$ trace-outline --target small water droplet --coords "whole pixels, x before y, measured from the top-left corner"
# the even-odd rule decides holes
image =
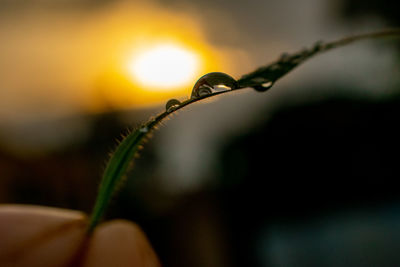
[[[253,86],[253,87],[256,91],[263,92],[269,89],[273,86],[274,83],[271,81],[267,81],[265,82],[260,85]]]
[[[266,88],[270,88],[273,84],[273,82],[271,81],[269,81],[264,83],[260,86],[262,86]]]
[[[149,130],[147,126],[144,126],[140,128],[139,131],[143,133],[147,133]]]
[[[236,80],[230,76],[224,73],[220,72],[211,72],[199,78],[199,79],[194,86],[192,90],[191,98],[195,98],[200,97],[214,93],[223,91],[232,90],[238,88],[238,84]]]
[[[179,100],[175,99],[170,99],[166,104],[166,110],[167,112],[171,112],[179,107],[181,103]]]

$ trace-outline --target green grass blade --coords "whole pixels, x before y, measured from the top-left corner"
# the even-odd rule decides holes
[[[371,38],[378,38],[392,36],[400,37],[400,29],[394,29],[377,32],[353,36],[326,43],[320,42],[317,43],[309,49],[305,49],[291,55],[287,54],[271,64],[261,67],[254,71],[242,77],[238,80],[239,88],[215,93],[197,98],[189,99],[183,102],[176,108],[172,110],[166,111],[151,119],[141,127],[130,133],[118,146],[110,158],[103,175],[96,201],[89,221],[88,229],[88,233],[91,233],[102,218],[114,194],[116,189],[123,179],[131,163],[134,156],[147,136],[155,127],[159,123],[170,114],[190,104],[194,103],[203,99],[245,88],[261,86],[266,81],[270,81],[274,83],[302,63],[317,54],[361,40]]]

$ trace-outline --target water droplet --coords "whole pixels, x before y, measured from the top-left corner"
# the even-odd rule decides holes
[[[144,126],[140,128],[139,131],[143,133],[147,133],[149,130],[147,126]]]
[[[274,83],[271,81],[267,81],[259,85],[253,86],[253,87],[256,91],[263,92],[269,89],[273,86]]]
[[[179,100],[175,99],[170,99],[166,104],[166,110],[167,112],[171,112],[179,107],[181,103]]]
[[[199,79],[194,86],[192,90],[191,98],[195,98],[200,97],[214,93],[223,91],[232,90],[238,88],[238,84],[236,80],[230,76],[224,73],[220,72],[211,72],[199,78]]]
[[[262,86],[266,88],[270,88],[273,84],[273,82],[271,81],[267,81],[269,82],[265,82],[260,86]]]

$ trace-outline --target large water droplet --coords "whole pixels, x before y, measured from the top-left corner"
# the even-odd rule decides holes
[[[166,110],[167,112],[171,112],[179,107],[181,103],[179,100],[175,99],[170,99],[166,104]]]
[[[259,85],[253,86],[253,87],[256,91],[263,92],[269,89],[273,86],[274,83],[271,81],[265,81],[265,82]]]
[[[232,90],[238,88],[238,84],[236,80],[227,74],[220,72],[211,72],[199,78],[199,79],[194,86],[192,90],[191,98],[195,98],[200,97],[214,93],[223,91]]]

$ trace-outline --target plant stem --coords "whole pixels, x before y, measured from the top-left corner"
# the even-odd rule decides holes
[[[352,36],[329,42],[317,42],[311,48],[302,50],[296,53],[290,55],[286,54],[270,64],[262,67],[242,77],[238,81],[239,87],[234,90],[228,90],[186,100],[174,109],[165,111],[145,123],[139,128],[129,134],[118,146],[110,158],[104,172],[97,197],[89,222],[87,230],[89,234],[93,231],[103,216],[116,189],[123,179],[135,154],[137,153],[144,140],[155,127],[159,123],[170,114],[184,107],[207,98],[245,88],[252,87],[262,86],[262,83],[271,82],[271,85],[302,63],[317,54],[355,42],[363,39],[378,38],[393,36],[400,37],[400,29],[391,29],[382,31]]]

